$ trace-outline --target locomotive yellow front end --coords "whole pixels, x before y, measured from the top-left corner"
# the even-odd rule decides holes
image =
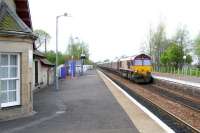
[[[152,81],[152,77],[151,72],[152,72],[151,57],[145,54],[141,54],[139,55],[135,57],[134,56],[133,62],[131,68],[131,69],[134,73],[134,81],[140,83],[138,82],[143,83],[148,83]]]
[[[147,76],[150,74],[151,74],[152,68],[152,66],[133,66],[132,65],[131,70],[140,75]]]

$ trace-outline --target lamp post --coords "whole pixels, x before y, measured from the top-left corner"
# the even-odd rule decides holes
[[[56,66],[55,70],[56,68],[55,80],[56,84],[55,82],[55,89],[58,90],[59,90],[58,81],[58,71],[57,66],[58,68],[58,22],[59,18],[64,16],[65,17],[70,16],[66,13],[63,14],[58,16],[56,16]]]
[[[86,57],[84,53],[83,55],[83,51],[82,49],[81,60],[81,75],[83,75],[83,70],[84,60]]]

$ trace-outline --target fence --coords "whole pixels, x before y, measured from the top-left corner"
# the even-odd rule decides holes
[[[199,68],[185,67],[181,68],[177,68],[169,66],[154,66],[153,68],[153,72],[169,73],[178,75],[189,76],[193,76],[200,77],[200,70]]]

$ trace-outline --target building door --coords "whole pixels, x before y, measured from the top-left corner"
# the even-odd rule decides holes
[[[35,61],[35,85],[38,85],[38,61]]]
[[[1,107],[7,107],[11,106],[20,105],[20,58],[19,54],[5,53],[0,53],[0,103]]]

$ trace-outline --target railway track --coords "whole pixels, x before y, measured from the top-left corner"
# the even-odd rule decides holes
[[[111,76],[104,70],[101,71],[105,74],[117,84],[131,96],[135,99],[152,112],[165,123],[176,132],[179,133],[200,133],[200,131],[197,129],[188,124],[182,120],[171,113],[167,111],[160,106],[156,104],[150,99],[144,97],[136,92],[135,92],[129,88],[121,82],[118,80],[117,80]],[[157,89],[151,91],[156,91],[158,93],[163,93],[163,91],[158,92],[158,88]],[[176,99],[183,100],[180,98],[176,97]],[[170,96],[170,93],[167,93],[168,97]],[[113,71],[112,73],[116,75],[115,71],[114,73]],[[192,108],[192,109],[197,107],[189,107]],[[199,111],[199,109],[196,109],[194,110]],[[188,103],[189,105],[189,102]]]
[[[154,85],[149,85],[147,86],[143,85],[144,88],[149,90],[153,92],[169,99],[182,105],[198,112],[200,112],[200,104],[199,102],[195,102],[191,100],[190,99],[178,94],[172,93],[174,92],[169,91],[163,87]]]
[[[187,98],[183,95],[178,94],[168,90],[169,89],[167,89],[163,87],[152,84],[151,85],[147,84],[149,85],[140,85],[144,88],[149,90],[153,92],[169,99],[182,105],[198,112],[200,112],[200,102],[195,102],[188,98]],[[120,74],[113,71],[111,72],[114,74],[118,75]]]

